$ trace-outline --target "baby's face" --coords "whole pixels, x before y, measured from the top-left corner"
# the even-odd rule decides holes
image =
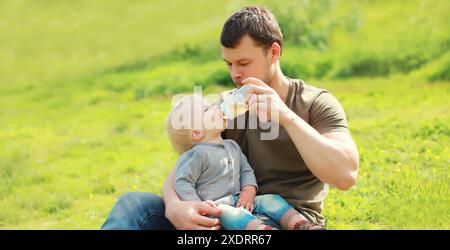
[[[202,129],[206,133],[210,132],[213,133],[219,133],[225,129],[227,125],[227,121],[224,117],[224,115],[217,105],[211,104],[204,98],[200,96],[195,96],[192,98],[190,98],[183,103],[180,110],[183,114],[183,123],[187,125],[192,129]]]
[[[209,130],[219,132],[223,131],[227,125],[227,121],[224,117],[223,112],[219,109],[218,105],[209,103],[205,98],[199,98],[195,99],[196,104],[194,106],[195,110],[196,108],[195,114],[202,114],[200,115],[195,115],[195,119],[198,119],[202,121],[202,127],[205,131]]]

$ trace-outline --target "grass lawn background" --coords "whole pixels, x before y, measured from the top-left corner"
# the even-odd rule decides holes
[[[357,184],[346,193],[330,188],[323,210],[329,229],[450,229],[449,154],[450,121],[449,110],[450,85],[449,18],[445,12],[450,7],[447,1],[411,1],[406,5],[401,1],[374,1],[355,4],[349,1],[318,1],[312,5],[303,0],[278,3],[251,1],[193,1],[150,2],[95,1],[1,1],[0,6],[0,180],[0,229],[99,229],[119,195],[132,191],[160,193],[163,182],[177,159],[168,142],[164,126],[172,95],[181,92],[193,92],[193,85],[202,85],[206,94],[232,88],[231,81],[221,60],[218,39],[221,26],[229,14],[247,4],[262,3],[272,8],[285,29],[285,37],[297,37],[287,41],[281,62],[284,73],[293,78],[301,78],[311,85],[327,88],[339,99],[346,111],[351,131],[360,151],[360,173]],[[303,11],[305,15],[290,15],[292,10]],[[290,27],[296,21],[299,25]]]

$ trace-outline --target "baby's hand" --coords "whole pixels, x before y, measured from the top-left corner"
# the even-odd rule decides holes
[[[216,207],[216,205],[214,201],[210,200],[205,200],[207,201],[203,201],[203,203],[207,203],[206,204],[211,206],[212,207]]]
[[[201,202],[204,203],[210,206],[215,208],[216,207],[216,203],[215,205],[214,201],[210,200],[206,200],[206,201]],[[207,214],[203,213],[200,213],[200,214],[205,216]]]
[[[251,212],[253,211],[254,207],[254,200],[256,193],[256,188],[253,186],[246,186],[242,189],[237,202],[236,207],[242,207],[246,209]]]

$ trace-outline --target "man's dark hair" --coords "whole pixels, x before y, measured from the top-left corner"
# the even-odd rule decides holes
[[[276,41],[282,48],[283,40],[283,36],[278,23],[274,15],[267,9],[263,7],[245,7],[228,18],[223,27],[221,34],[220,41],[223,46],[227,48],[235,48],[239,43],[243,36],[248,35],[259,45],[267,49]]]

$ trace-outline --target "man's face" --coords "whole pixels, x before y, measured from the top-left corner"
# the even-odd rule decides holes
[[[240,41],[236,48],[227,48],[222,46],[222,55],[223,59],[227,65],[228,70],[233,81],[237,87],[242,87],[241,81],[249,77],[255,77],[269,84],[272,78],[274,68],[269,56],[270,49],[266,51],[262,46],[258,46],[250,36],[246,35],[240,39]]]

